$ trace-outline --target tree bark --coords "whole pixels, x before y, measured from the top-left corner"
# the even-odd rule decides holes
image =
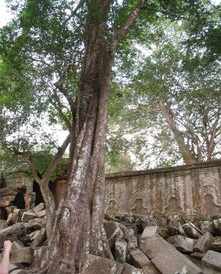
[[[188,165],[194,164],[196,161],[196,160],[189,149],[185,143],[184,137],[182,133],[177,127],[176,122],[174,118],[174,115],[172,111],[168,105],[164,102],[160,101],[159,106],[160,104],[160,109],[163,114],[165,117],[169,128],[172,132],[174,136],[176,142],[178,146],[180,152],[182,156],[184,162]]]
[[[111,0],[92,0],[87,2],[88,8],[88,13],[85,34],[85,55],[82,67],[80,82],[76,103],[71,141],[71,161],[68,178],[66,195],[59,205],[48,242],[48,252],[43,259],[42,264],[42,270],[36,273],[59,274],[75,274],[80,272],[85,261],[85,256],[90,253],[107,257],[112,257],[107,241],[103,226],[105,189],[104,156],[104,151],[105,137],[107,122],[107,105],[111,74],[112,65],[114,57],[114,52],[120,39],[125,36],[129,28],[138,16],[141,5],[145,0],[140,0],[138,5],[135,9],[136,13],[132,12],[124,26],[119,31],[120,35],[112,35],[109,33],[107,19],[111,3]]]
[[[96,13],[90,12],[88,17],[87,28],[86,52],[82,71],[76,110],[72,140],[71,141],[73,149],[66,196],[64,200],[60,202],[57,212],[57,216],[52,233],[49,239],[49,249],[47,267],[46,273],[50,274],[55,273],[59,274],[74,273],[79,273],[86,255],[90,252],[97,255],[108,256],[108,248],[105,240],[103,229],[104,202],[105,188],[104,163],[104,151],[105,135],[107,120],[107,102],[113,57],[112,50],[109,46],[109,42],[105,37],[105,29],[103,20],[107,15],[109,8],[109,0],[105,1],[94,1],[97,6]]]

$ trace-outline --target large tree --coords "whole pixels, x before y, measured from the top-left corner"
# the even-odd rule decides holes
[[[120,5],[116,2],[92,0],[93,1],[80,1],[75,7],[67,4],[64,8],[62,3],[54,1],[27,1],[24,7],[16,6],[17,10],[21,8],[19,16],[19,26],[14,22],[11,27],[13,32],[17,26],[23,34],[14,32],[14,37],[7,37],[7,29],[3,34],[2,38],[10,42],[11,51],[6,51],[3,44],[2,57],[5,62],[9,62],[16,50],[21,49],[17,57],[25,59],[27,66],[22,67],[24,74],[28,75],[27,65],[32,63],[30,73],[42,73],[42,64],[46,62],[47,74],[42,76],[40,86],[45,86],[47,77],[52,76],[57,80],[54,86],[67,98],[73,119],[67,121],[70,135],[66,140],[46,172],[42,179],[38,178],[49,213],[48,240],[48,254],[42,262],[42,273],[79,273],[86,254],[90,252],[101,255],[110,256],[103,229],[104,201],[105,186],[104,181],[104,146],[107,117],[107,102],[114,54],[120,42],[126,35],[138,16],[145,1],[134,1],[129,4],[127,2]],[[49,176],[70,140],[71,145],[70,154],[71,162],[67,184],[67,191],[65,199],[60,203],[55,215],[55,204],[47,184]],[[66,51],[63,41],[69,41],[69,48],[77,45],[76,51],[82,51],[83,56],[77,65],[73,56],[75,52],[72,47],[71,55],[65,59]],[[66,87],[70,81],[74,82],[73,75],[77,71],[79,76],[76,93]],[[71,43],[69,39],[73,39],[75,28],[70,24],[75,24],[79,28],[75,42]],[[63,40],[59,41],[59,31],[66,32],[62,35]],[[72,80],[67,75],[72,69]],[[33,174],[38,177],[35,169],[33,164]],[[71,28],[71,38],[68,34],[68,28]],[[40,45],[43,39],[45,48]],[[80,68],[73,68],[80,63]],[[55,61],[49,58],[58,57]],[[34,85],[40,85],[37,80]],[[64,56],[59,59],[59,54]],[[58,98],[57,103],[62,103]],[[58,97],[55,91],[53,95]],[[59,110],[63,109],[59,105]]]
[[[220,111],[220,64],[217,59],[209,62],[207,61],[208,57],[201,56],[196,58],[196,54],[189,51],[187,40],[188,36],[184,28],[185,22],[180,21],[179,24],[163,19],[156,28],[155,41],[152,39],[152,45],[142,42],[141,53],[142,59],[138,56],[132,57],[134,64],[132,70],[125,60],[125,65],[128,69],[128,78],[125,84],[119,84],[117,93],[121,96],[115,105],[115,109],[120,115],[114,120],[120,129],[121,135],[116,135],[114,144],[124,144],[124,147],[134,148],[134,153],[144,163],[148,166],[148,162],[150,149],[155,149],[155,164],[159,165],[177,163],[177,160],[182,159],[185,164],[192,164],[198,161],[210,160],[219,157],[220,153],[220,141],[221,135],[220,126],[221,122]],[[129,136],[130,142],[123,142],[125,136]],[[111,134],[114,138],[114,126]],[[146,149],[142,149],[146,145]]]

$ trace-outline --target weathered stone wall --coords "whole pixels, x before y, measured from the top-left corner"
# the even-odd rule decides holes
[[[111,174],[106,176],[107,183],[106,206],[107,213],[115,215],[128,213],[139,214],[164,214],[168,215],[174,213],[180,213],[191,216],[196,215],[211,216],[221,214],[221,160],[195,164],[191,166],[181,166],[177,167],[156,169],[144,171],[137,171]]]

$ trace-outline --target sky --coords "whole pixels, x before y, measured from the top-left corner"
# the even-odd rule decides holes
[[[12,17],[8,11],[6,5],[6,0],[0,0],[0,28],[9,22]],[[211,0],[212,3],[217,5],[221,3],[221,0]]]
[[[8,23],[12,17],[11,18],[10,14],[7,9],[6,5],[6,1],[4,0],[0,0],[0,27],[1,27]]]

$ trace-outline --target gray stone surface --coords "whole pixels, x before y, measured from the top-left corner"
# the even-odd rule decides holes
[[[121,273],[122,274],[143,274],[141,269],[136,268],[131,265],[125,263],[124,265],[123,263],[123,269]]]
[[[139,249],[133,249],[135,250],[130,250],[129,253],[131,263],[135,266],[139,268],[144,268],[142,267],[147,266],[151,264],[152,264],[148,257]]]
[[[171,216],[173,217],[169,217],[169,222],[167,226],[169,235],[171,236],[176,235],[178,234],[183,235],[185,234],[184,230],[181,224],[178,216]]]
[[[173,244],[178,250],[184,253],[192,253],[193,251],[194,244],[194,240],[190,238],[180,235],[174,235],[176,236],[172,236],[167,239],[169,243]]]
[[[138,246],[137,236],[135,234],[134,230],[130,228],[129,227],[127,235],[128,247],[129,251],[131,249],[136,249]]]
[[[220,172],[221,160],[198,163],[191,166],[184,166],[141,171],[132,171],[110,174],[106,176],[107,185],[106,206],[106,212],[112,216],[120,214],[134,214],[147,216],[150,212],[156,215],[158,213],[168,215],[166,216],[175,214],[179,215],[184,214],[190,216],[197,214],[204,216],[212,216],[220,214],[221,210],[221,190],[220,186],[221,174]]]
[[[213,220],[214,233],[217,235],[221,235],[221,218],[218,218]]]
[[[210,245],[210,249],[216,251],[221,252],[221,237],[215,237]]]
[[[121,228],[120,229],[120,224],[117,222],[111,221],[107,221],[105,222],[104,223],[104,227],[107,237],[108,240],[111,248],[114,247],[115,240],[118,239],[122,239],[124,236],[124,234]]]
[[[127,251],[127,242],[125,240],[121,239],[120,240],[116,240],[115,243],[115,257],[118,262],[120,262],[124,263],[126,261]]]
[[[156,226],[147,226],[144,230],[141,236],[141,239],[152,237],[155,235],[156,235],[158,227]]]
[[[215,251],[209,250],[202,259],[203,262],[207,265],[213,267],[218,270],[221,271],[221,253]]]
[[[203,253],[207,251],[209,248],[213,240],[213,237],[210,232],[206,232],[205,234],[198,239],[194,247],[194,252],[199,252]]]
[[[190,223],[185,223],[183,226],[184,231],[185,233],[188,237],[197,239],[201,237],[202,234],[199,228],[196,227],[193,223],[189,222]]]
[[[213,233],[214,231],[213,222],[209,220],[203,220],[205,221],[201,221],[200,224],[200,228],[203,234],[204,233],[208,232]]]
[[[147,266],[144,266],[142,269],[143,274],[160,274],[162,273],[158,271],[156,267],[152,264]]]
[[[177,251],[175,247],[170,244],[161,237],[156,234],[155,236],[144,238],[142,236],[141,244],[141,248],[144,253],[150,258],[152,262],[156,267],[162,274],[171,274],[182,271],[185,266],[186,270],[187,268],[188,274],[201,274],[202,270],[194,264],[184,255]]]

